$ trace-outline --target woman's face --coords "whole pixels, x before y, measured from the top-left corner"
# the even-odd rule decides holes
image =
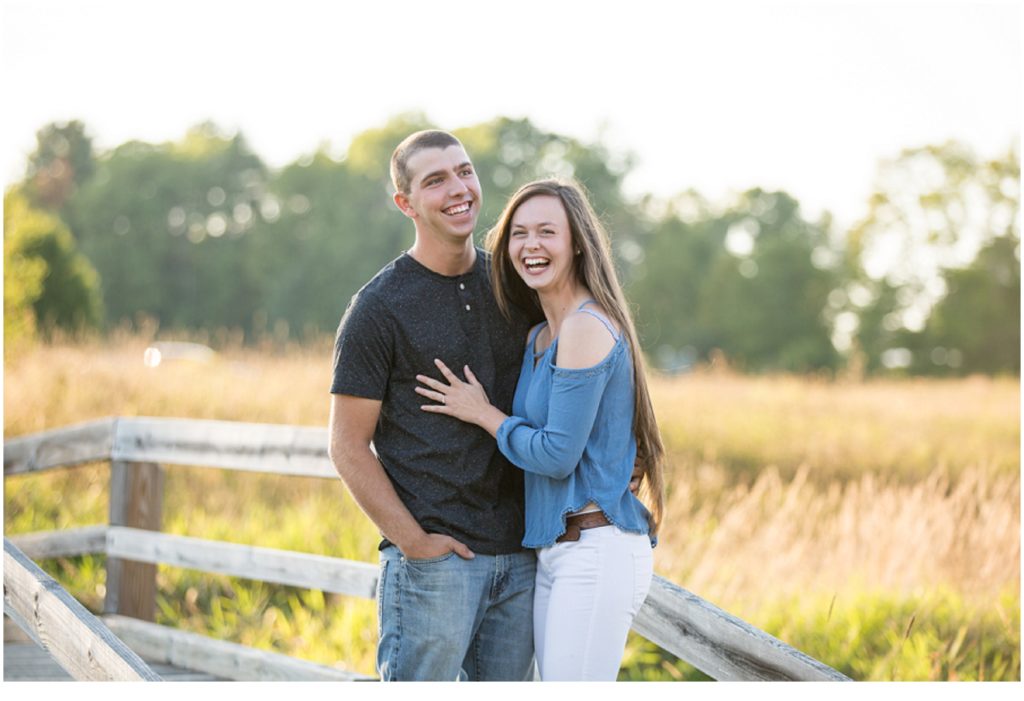
[[[549,195],[537,195],[525,201],[517,208],[512,217],[508,245],[508,252],[513,265],[528,287],[538,292],[556,290],[572,282],[573,276],[574,254],[571,233],[566,213],[560,199]]]

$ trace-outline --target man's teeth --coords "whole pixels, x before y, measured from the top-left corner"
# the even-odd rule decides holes
[[[457,215],[470,211],[471,203],[468,202],[445,209],[444,212],[448,215]]]

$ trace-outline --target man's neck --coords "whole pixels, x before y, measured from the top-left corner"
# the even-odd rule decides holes
[[[415,243],[408,251],[409,255],[426,268],[445,276],[455,276],[469,272],[473,267],[476,261],[476,250],[471,236],[460,242],[442,242],[429,240],[424,237],[417,236]]]

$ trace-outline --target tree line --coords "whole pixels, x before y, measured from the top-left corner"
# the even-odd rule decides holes
[[[1019,155],[1012,149],[999,159],[982,160],[958,142],[908,149],[880,165],[867,216],[847,230],[838,230],[827,214],[811,222],[791,193],[752,189],[725,203],[712,203],[691,189],[669,199],[625,196],[622,183],[633,166],[632,156],[537,128],[527,119],[499,118],[455,131],[472,156],[484,189],[480,239],[518,185],[541,176],[575,177],[588,190],[608,229],[645,350],[656,367],[673,372],[720,361],[746,371],[958,375],[977,373],[1020,373]],[[357,136],[339,158],[322,148],[276,171],[248,147],[243,134],[225,134],[210,122],[193,127],[180,141],[158,144],[131,141],[99,153],[82,122],[50,124],[40,130],[23,179],[8,189],[4,196],[5,338],[9,346],[59,330],[108,329],[154,320],[163,336],[231,328],[249,341],[270,338],[302,340],[333,332],[349,299],[381,266],[412,244],[412,226],[391,204],[388,162],[393,148],[408,132],[433,126],[420,114],[404,114]]]

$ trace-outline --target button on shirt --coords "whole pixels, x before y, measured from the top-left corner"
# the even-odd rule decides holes
[[[428,269],[406,254],[389,264],[354,296],[340,324],[335,346],[334,378],[330,393],[381,400],[381,414],[372,439],[379,458],[402,501],[425,531],[450,535],[482,554],[498,554],[519,551],[523,530],[523,477],[497,449],[494,439],[481,428],[419,409],[426,400],[415,392],[417,373],[442,379],[433,359],[439,358],[461,377],[463,366],[468,365],[485,388],[491,401],[505,412],[510,410],[528,323],[524,316],[509,323],[497,308],[489,283],[487,255],[478,248],[474,269],[461,276],[445,276]]]

